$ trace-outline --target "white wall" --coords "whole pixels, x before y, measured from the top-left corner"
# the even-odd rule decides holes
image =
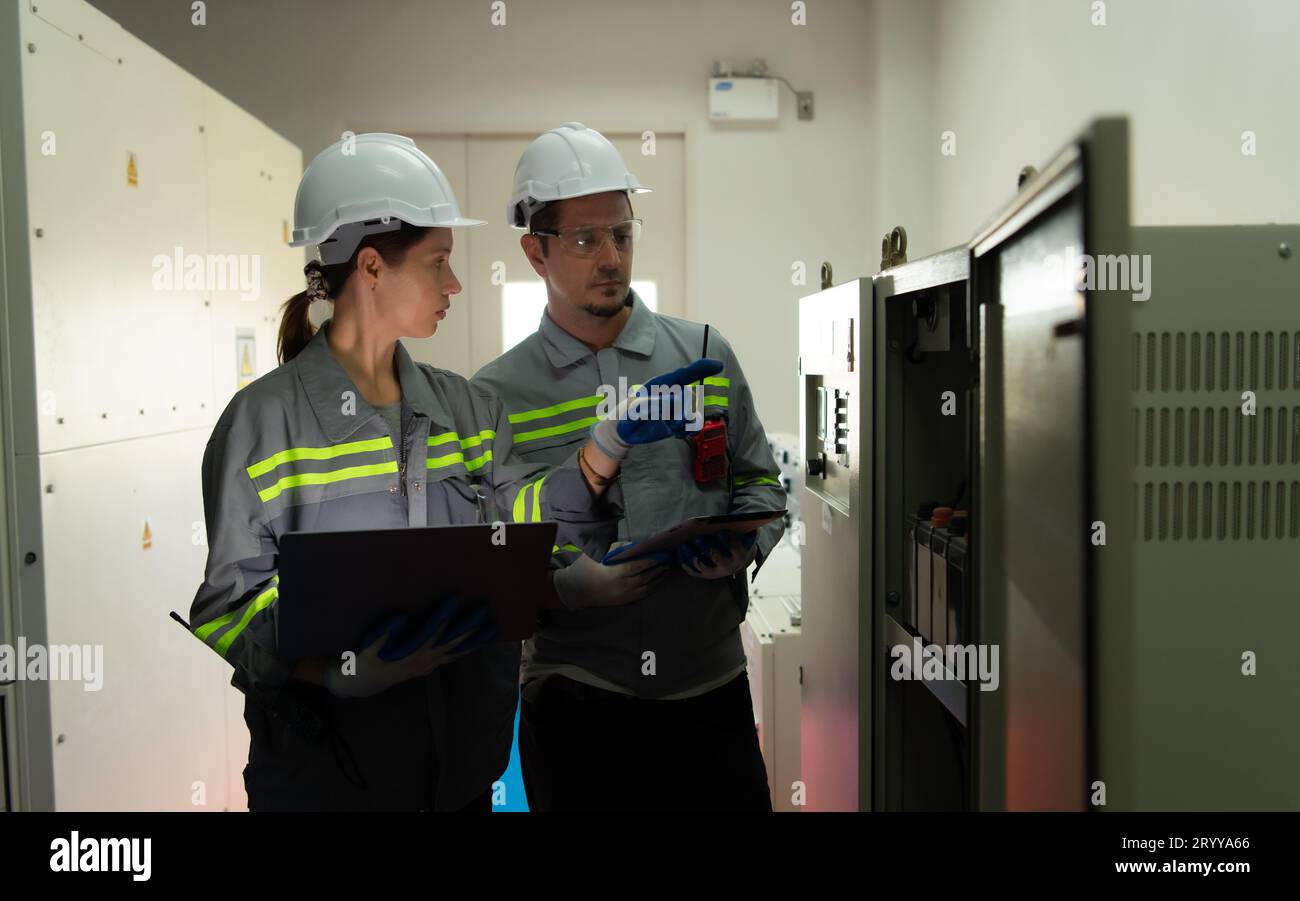
[[[816,0],[808,4],[807,25],[793,26],[789,0],[507,1],[505,27],[490,24],[490,3],[389,0],[367,4],[281,0],[275,3],[209,3],[207,25],[192,26],[185,9],[163,17],[128,0],[94,0],[97,6],[300,145],[307,160],[346,129],[455,133],[541,131],[572,119],[609,131],[675,130],[687,134],[687,315],[718,327],[737,348],[769,431],[794,431],[796,414],[796,298],[816,288],[821,260],[832,260],[838,280],[875,271],[881,226],[871,222],[872,141],[875,13],[868,0]],[[746,66],[754,57],[766,58],[771,72],[815,93],[816,120],[797,121],[792,93],[782,87],[782,120],[772,127],[716,127],[707,120],[707,80],[715,58]],[[467,197],[461,205],[480,218],[501,219],[507,197]],[[799,259],[807,263],[809,285],[791,285],[791,265]]]
[[[908,231],[908,258],[914,259],[949,246],[938,233],[934,208],[935,192],[933,166],[938,146],[935,124],[936,82],[934,47],[938,1],[934,0],[883,0],[873,4],[875,20],[876,69],[871,80],[874,112],[872,139],[875,145],[871,204],[875,215],[871,261],[878,265],[880,237],[898,224]]]
[[[821,260],[833,261],[837,281],[876,271],[881,233],[898,223],[907,226],[911,259],[966,241],[1015,191],[1017,173],[1025,163],[1041,164],[1092,116],[1120,111],[1133,117],[1133,220],[1139,224],[1300,220],[1300,170],[1293,165],[1300,143],[1294,40],[1300,33],[1300,4],[1290,0],[1107,0],[1105,26],[1094,26],[1092,0],[814,0],[805,27],[791,26],[788,0],[663,0],[653,3],[610,0],[510,0],[505,27],[492,27],[490,3],[396,0],[359,4],[337,0],[230,0],[209,6],[206,26],[192,26],[185,4],[167,15],[133,0],[94,0],[95,5],[301,146],[307,159],[347,128],[449,133],[540,130],[574,118],[606,130],[683,130],[687,136],[687,310],[727,333],[742,355],[768,430],[795,430],[796,297],[815,288]],[[798,87],[816,91],[816,120],[797,122],[790,93],[782,89],[782,121],[771,128],[721,128],[707,123],[704,81],[717,57],[742,65],[759,55]],[[475,215],[499,219],[504,199],[468,197],[464,203]],[[1258,134],[1258,156],[1242,157],[1240,134],[1249,128]],[[808,286],[791,285],[790,265],[798,259],[808,264]],[[940,133],[956,132],[957,156],[940,155]]]
[[[789,2],[722,0],[703,4],[686,0],[616,5],[603,0],[571,0],[559,5],[508,4],[506,27],[490,26],[486,4],[439,5],[439,32],[458,36],[435,71],[425,109],[358,110],[320,130],[318,144],[335,139],[343,127],[476,132],[542,130],[571,119],[612,131],[673,130],[686,132],[687,316],[719,327],[737,349],[768,429],[793,432],[797,410],[797,298],[815,287],[821,260],[831,258],[842,277],[872,271],[870,230],[860,214],[867,204],[871,159],[867,86],[872,74],[868,4],[846,0],[811,4],[807,26],[792,26]],[[798,122],[791,92],[782,88],[782,121],[772,127],[714,126],[707,119],[707,81],[714,58],[746,65],[755,57],[766,58],[771,71],[816,94],[816,119]],[[470,197],[464,202],[475,216],[500,218],[506,197]],[[791,265],[799,259],[806,263],[811,287],[791,285]]]
[[[1109,0],[1105,5],[1106,25],[1092,25],[1093,4],[1084,0],[939,0],[934,54],[936,97],[932,149],[923,159],[936,187],[933,210],[942,246],[966,240],[1015,190],[1016,173],[1026,163],[1042,164],[1092,115],[1124,113],[1131,119],[1132,215],[1134,224],[1218,224],[1300,221],[1300,125],[1296,44],[1300,36],[1300,5],[1292,0]],[[957,156],[941,157],[939,134],[946,129],[957,133]],[[1256,131],[1258,155],[1243,157],[1241,133]],[[885,70],[882,83],[888,88],[896,72]]]

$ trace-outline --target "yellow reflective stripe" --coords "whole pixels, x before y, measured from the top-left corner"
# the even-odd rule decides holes
[[[255,479],[271,471],[283,463],[298,460],[316,460],[331,459],[345,455],[377,450],[393,449],[392,437],[385,436],[379,438],[369,439],[325,447],[315,447],[293,448],[279,452],[246,468],[248,475]]]
[[[235,609],[200,627],[195,630],[196,637],[206,641],[207,637],[231,621],[239,611]]]
[[[515,434],[513,440],[515,444],[575,431],[586,428],[599,421],[600,417],[588,417],[569,423]]]
[[[426,469],[439,469],[462,462],[467,470],[472,471],[479,469],[488,462],[492,460],[492,451],[489,447],[480,456],[466,460],[464,454],[459,451],[437,457],[427,458],[426,463]]]
[[[507,417],[512,424],[539,419],[576,409],[587,407],[593,407],[603,398],[599,394],[564,402],[548,407],[511,414]]]
[[[752,484],[781,486],[778,478],[767,475],[757,475],[755,476],[748,476],[736,477],[734,481],[736,486],[741,487]]]
[[[270,501],[289,488],[326,484],[351,479],[398,472],[398,465],[396,461],[390,461],[385,463],[355,466],[334,471],[314,473],[305,473],[283,477],[273,485],[258,492],[260,499],[264,502]]]
[[[554,544],[552,553],[553,555],[561,551],[582,553],[582,549],[571,544],[567,544],[563,546],[555,545]]]
[[[706,405],[711,405],[725,407],[729,406],[728,398],[723,396],[713,395],[705,395],[702,402]]]
[[[726,377],[718,377],[708,377],[703,380],[703,384],[710,386],[725,387],[730,387],[730,379]],[[688,387],[700,384],[699,380],[687,383]]]
[[[540,495],[542,485],[549,474],[549,472],[534,483],[532,522],[541,522],[541,502]]]
[[[519,490],[514,501],[512,521],[517,522],[525,522],[525,510],[526,496],[528,485],[524,484]]]
[[[278,575],[273,580],[273,584],[259,595],[246,607],[242,617],[238,623],[226,633],[222,637],[215,646],[215,650],[224,657],[230,646],[246,627],[254,615],[269,606],[278,597]]]
[[[480,445],[485,440],[495,439],[495,430],[483,430],[475,436],[462,439],[457,432],[448,432],[429,437],[426,444],[430,447],[453,441],[458,442],[462,448],[468,448]]]

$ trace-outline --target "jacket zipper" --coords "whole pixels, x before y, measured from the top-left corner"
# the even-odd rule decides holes
[[[399,435],[398,439],[399,451],[399,476],[400,492],[401,496],[405,497],[407,493],[406,484],[406,455],[404,437],[404,431],[400,422],[400,412],[399,415]]]

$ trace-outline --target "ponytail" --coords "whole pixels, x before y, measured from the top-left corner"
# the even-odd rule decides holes
[[[279,331],[277,353],[281,365],[296,357],[306,346],[315,334],[315,329],[310,320],[310,305],[317,299],[331,299],[333,295],[324,269],[318,261],[312,260],[304,269],[308,284],[306,289],[290,298],[282,307],[283,313]]]
[[[314,335],[314,329],[310,321],[309,310],[312,301],[308,291],[304,290],[293,296],[281,306],[283,313],[279,329],[277,354],[280,363],[285,363],[297,356],[306,346]]]

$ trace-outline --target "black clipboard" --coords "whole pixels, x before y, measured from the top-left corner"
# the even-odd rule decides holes
[[[280,578],[277,605],[277,648],[281,657],[291,663],[308,657],[334,657],[355,647],[365,634],[384,619],[406,613],[416,628],[428,618],[448,591],[455,592],[464,603],[489,605],[502,640],[521,640],[534,634],[557,529],[556,522],[535,523],[464,525],[353,531],[290,532],[280,538],[278,569]]]
[[[608,553],[603,559],[604,564],[622,563],[641,558],[656,552],[674,550],[677,546],[699,537],[723,531],[730,531],[742,534],[755,531],[763,526],[782,518],[787,512],[783,509],[768,509],[688,518],[680,523],[651,537]]]

